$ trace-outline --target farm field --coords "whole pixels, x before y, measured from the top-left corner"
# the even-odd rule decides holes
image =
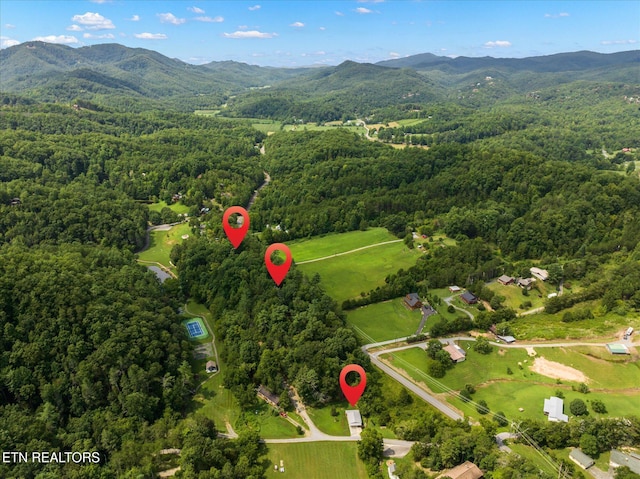
[[[294,241],[287,244],[291,251],[293,257],[297,263],[310,260],[324,257],[383,242],[398,240],[398,238],[391,234],[384,228],[371,228],[365,231],[355,231],[337,234],[332,234]]]
[[[340,477],[355,479],[367,479],[366,466],[357,458],[357,442],[315,442],[313,443],[279,444],[267,444],[268,450],[267,460],[269,464],[266,477],[280,477],[281,473],[276,473],[273,468],[275,464],[279,466],[281,460],[285,469],[284,477],[292,479],[333,479]]]
[[[175,273],[175,269],[170,265],[170,254],[171,250],[175,244],[183,242],[182,235],[192,234],[189,226],[186,222],[172,227],[170,230],[164,231],[155,230],[150,232],[150,240],[149,247],[138,255],[139,259],[143,262],[159,263]]]
[[[347,322],[356,328],[356,332],[367,342],[375,341],[376,342],[412,335],[416,330],[421,320],[421,315],[420,310],[410,311],[403,304],[403,298],[395,298],[395,299],[365,306],[347,312]],[[436,321],[432,315],[428,320],[426,324]]]
[[[492,411],[503,411],[508,419],[541,418],[543,399],[561,391],[565,396],[565,413],[570,415],[568,405],[572,399],[581,398],[588,404],[593,398],[604,401],[610,416],[621,416],[640,413],[640,390],[637,386],[639,382],[640,366],[637,361],[623,364],[609,364],[603,360],[593,361],[577,348],[536,348],[538,356],[570,366],[583,372],[591,381],[587,380],[591,393],[583,394],[573,390],[577,383],[564,380],[559,381],[534,372],[529,369],[533,359],[522,349],[495,349],[492,353],[485,356],[467,348],[469,343],[460,341],[460,346],[467,351],[467,360],[454,366],[443,378],[435,380],[426,374],[427,364],[426,353],[418,347],[394,353],[391,359],[388,354],[382,357],[390,360],[395,367],[405,370],[408,375],[418,382],[424,383],[434,392],[468,415],[476,419],[480,416],[473,406],[444,393],[449,388],[459,392],[467,383],[473,385],[477,390],[472,398],[474,402],[484,398]],[[507,374],[507,367],[511,368],[512,374]],[[600,417],[590,410],[592,416]],[[524,367],[519,369],[518,363]]]

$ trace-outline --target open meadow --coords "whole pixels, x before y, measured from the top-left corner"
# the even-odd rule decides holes
[[[364,306],[353,310],[347,311],[347,322],[351,325],[355,327],[357,333],[367,342],[375,341],[376,342],[388,340],[411,335],[415,333],[422,316],[420,310],[411,311],[404,306],[402,297],[383,302]],[[431,316],[427,322],[435,321],[434,316]]]
[[[293,257],[297,263],[324,257],[353,250],[359,248],[379,243],[391,241],[398,241],[397,237],[390,233],[384,228],[371,228],[364,231],[353,231],[345,233],[335,234],[331,234],[298,240],[290,242],[286,245],[290,248]]]
[[[319,274],[326,292],[339,303],[347,299],[352,298],[384,284],[385,277],[396,272],[400,269],[412,266],[420,255],[418,251],[409,249],[400,241],[374,246],[338,256],[301,264],[301,258],[307,258],[306,261],[349,251],[378,243],[382,237],[384,241],[395,241],[395,237],[383,236],[379,228],[363,232],[354,232],[327,236],[298,243],[291,243],[290,248],[299,268],[307,275]],[[310,253],[315,251],[315,257]]]
[[[176,203],[168,204],[164,201],[158,201],[160,202],[149,204],[147,205],[150,211],[160,212],[163,208],[167,207],[177,214],[185,214],[189,212],[190,207],[181,203],[181,202]]]
[[[367,475],[365,466],[357,456],[357,443],[353,442],[325,442],[282,444],[267,444],[268,450],[267,460],[269,464],[266,475],[267,478],[277,478],[281,476],[293,479],[333,479],[337,478],[366,479]],[[281,460],[285,469],[284,475],[274,471],[274,465],[280,466]]]
[[[575,381],[556,379],[532,371],[531,366],[535,358],[528,356],[527,350],[518,348],[496,348],[488,355],[479,354],[471,349],[471,342],[463,341],[459,344],[467,352],[467,359],[448,370],[444,378],[434,379],[427,374],[428,359],[424,350],[417,347],[381,356],[395,367],[404,371],[416,381],[426,386],[466,414],[477,420],[479,415],[474,406],[446,393],[449,389],[460,392],[468,383],[477,389],[472,397],[473,401],[485,400],[492,411],[503,411],[510,420],[529,418],[538,419],[544,418],[542,411],[543,400],[560,391],[565,397],[565,413],[569,415],[569,402],[577,397],[583,399],[588,405],[592,399],[601,399],[607,408],[606,415],[619,417],[631,414],[640,415],[640,365],[637,357],[628,358],[628,362],[618,362],[619,358],[613,357],[608,362],[604,347],[540,348],[535,349],[537,356],[580,371],[586,376],[590,391],[587,395],[577,391],[579,383]],[[589,407],[591,416],[600,417]]]

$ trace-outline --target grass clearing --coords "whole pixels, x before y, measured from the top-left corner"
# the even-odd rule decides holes
[[[280,473],[274,472],[274,465],[279,465],[282,460],[286,477],[290,479],[333,479],[337,478],[362,479],[367,479],[366,468],[357,456],[357,442],[315,442],[313,443],[279,444],[268,444],[267,467],[266,477],[279,477]]]
[[[340,125],[331,124],[333,125],[318,125],[317,123],[309,122],[309,123],[294,125],[288,124],[284,125],[282,129],[285,131],[323,131],[332,130],[338,128],[346,129],[357,133],[361,135],[366,135],[366,130],[363,126],[349,125],[344,124]]]
[[[299,265],[300,269],[307,275],[312,276],[317,273],[319,274],[326,292],[339,303],[347,299],[358,296],[362,292],[366,292],[384,284],[384,280],[387,275],[395,273],[400,269],[406,269],[414,265],[420,253],[415,250],[409,250],[403,243],[399,242],[366,249],[345,255],[316,262]]]
[[[332,404],[334,405],[328,405],[319,409],[307,407],[307,411],[313,422],[321,431],[327,434],[338,436],[349,436],[350,432],[346,417],[344,405]],[[331,410],[332,406],[334,407],[337,413],[335,417],[331,415]]]
[[[159,263],[171,270],[175,273],[175,269],[170,265],[170,254],[173,246],[185,240],[181,239],[183,235],[191,235],[192,233],[188,223],[183,223],[173,226],[169,231],[160,231],[158,230],[149,232],[150,238],[149,246],[145,251],[141,252],[138,256],[141,261]]]
[[[398,298],[384,302],[373,304],[358,308],[347,312],[347,322],[366,334],[365,340],[369,343],[369,338],[373,338],[377,342],[411,335],[415,332],[421,320],[422,316],[420,310],[411,311],[406,308],[403,303],[403,298]],[[433,316],[428,319],[427,323],[435,321]]]
[[[502,285],[496,281],[487,285],[487,287],[498,295],[505,297],[504,306],[512,308],[517,312],[542,307],[547,298],[547,294],[556,290],[552,287],[547,289],[546,285],[542,284],[543,292],[539,293],[536,289],[531,290],[527,296],[522,294],[523,289],[514,284],[508,285]],[[527,301],[531,301],[531,306],[525,309],[519,307],[520,305]]]
[[[167,207],[173,211],[177,214],[188,214],[190,207],[183,204],[179,202],[168,205],[164,200],[159,202],[150,204],[147,205],[150,211],[155,211],[159,213],[163,208]]]
[[[293,438],[300,437],[294,425],[284,418],[279,415],[271,406],[262,401],[257,407],[249,411],[243,411],[234,426],[237,432],[245,428],[249,428],[258,432],[262,438]]]
[[[384,228],[371,228],[365,231],[355,231],[344,233],[332,234],[294,241],[287,244],[291,251],[292,255],[297,262],[301,262],[324,257],[383,242],[398,240],[398,238],[391,234]]]

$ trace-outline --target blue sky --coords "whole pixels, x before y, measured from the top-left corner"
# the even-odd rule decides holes
[[[278,66],[336,65],[347,59],[362,62],[373,62],[426,52],[450,56],[522,57],[580,50],[590,50],[606,53],[640,48],[640,1],[474,1],[470,0],[426,1],[413,0],[329,1],[286,1],[270,0],[238,1],[190,1],[98,0],[53,1],[2,0],[0,4],[0,27],[2,48],[36,39],[77,47],[107,42],[152,49],[170,57],[197,64],[213,61],[234,60],[252,64]]]

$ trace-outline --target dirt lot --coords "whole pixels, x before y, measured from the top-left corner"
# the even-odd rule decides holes
[[[558,379],[585,383],[589,380],[581,371],[565,365],[539,357],[534,360],[531,370],[539,374],[556,379]]]

